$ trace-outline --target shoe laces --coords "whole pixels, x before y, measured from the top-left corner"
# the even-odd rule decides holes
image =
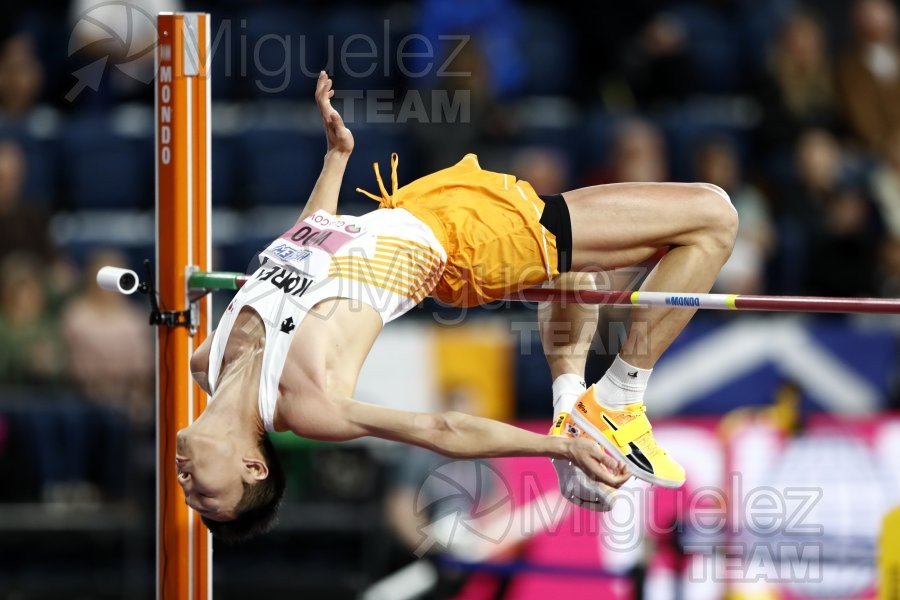
[[[667,456],[665,451],[656,441],[651,430],[635,439],[635,443],[648,458]],[[624,412],[631,414],[635,417],[642,416],[646,413],[646,406],[643,402],[636,405],[630,405],[626,407]]]
[[[663,448],[658,444],[650,431],[641,436],[635,440],[635,443],[648,458],[667,456],[667,454]]]

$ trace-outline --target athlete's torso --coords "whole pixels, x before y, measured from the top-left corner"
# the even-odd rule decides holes
[[[287,427],[285,412],[293,410],[281,398],[297,399],[312,388],[351,396],[362,365],[382,326],[410,309],[429,293],[442,270],[446,254],[428,227],[403,209],[382,209],[360,217],[337,217],[320,210],[299,223],[270,244],[260,255],[262,264],[226,309],[211,345],[208,378],[213,393],[222,365],[237,359],[248,347],[263,347],[259,391],[259,411],[265,427],[270,431]]]
[[[352,397],[363,364],[382,328],[382,321],[377,312],[369,307],[358,308],[351,299],[333,298],[319,303],[313,310],[324,318],[303,319],[296,332],[296,343],[292,343],[285,360],[279,381],[271,428],[276,431],[291,429],[291,423],[306,422],[305,411],[318,409],[299,400],[313,396],[310,391],[320,390],[339,396]],[[222,358],[222,367],[243,359],[250,350],[264,347],[266,335],[265,325],[258,313],[245,308],[237,317]],[[317,340],[317,343],[304,344],[302,340]]]

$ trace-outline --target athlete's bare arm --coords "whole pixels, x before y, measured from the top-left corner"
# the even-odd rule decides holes
[[[334,94],[330,77],[323,70],[319,75],[315,95],[316,101],[321,113],[327,140],[327,149],[322,170],[304,209],[299,217],[298,221],[321,209],[333,214],[337,213],[337,206],[340,188],[347,162],[354,146],[353,135],[345,125],[339,113],[331,106],[331,99]]]
[[[402,411],[364,403],[347,398],[334,399],[345,424],[345,434],[353,437],[372,436],[417,445],[454,458],[486,458],[506,456],[542,456],[572,461],[595,479],[616,487],[622,485],[631,475],[627,468],[610,457],[595,442],[580,438],[566,438],[536,434],[508,424],[459,412],[449,412],[430,414]]]
[[[369,436],[415,445],[455,458],[486,458],[508,456],[542,456],[572,461],[593,478],[614,487],[619,487],[632,476],[627,467],[611,458],[596,442],[582,438],[569,438],[536,434],[505,423],[458,412],[449,412],[429,414],[398,410],[357,401],[350,398],[328,394],[323,391],[316,393],[317,399],[310,398],[310,390],[308,385],[301,412],[295,413],[299,418],[291,423],[290,427],[293,432],[303,437],[325,441],[344,441]]]

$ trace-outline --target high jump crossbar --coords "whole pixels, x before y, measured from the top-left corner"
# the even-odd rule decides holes
[[[515,301],[544,301],[587,304],[687,308],[721,310],[765,311],[811,313],[847,313],[900,314],[900,299],[799,296],[770,296],[758,295],[678,293],[637,291],[569,290],[546,288],[532,288],[509,295],[505,299]],[[251,278],[246,274],[232,272],[205,272],[199,271],[189,274],[188,286],[194,298],[198,298],[207,292],[217,290],[238,290]]]

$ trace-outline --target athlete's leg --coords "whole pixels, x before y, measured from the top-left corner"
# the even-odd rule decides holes
[[[737,216],[725,192],[711,184],[618,184],[580,189],[564,194],[571,215],[573,244],[572,269],[578,271],[609,270],[646,261],[664,247],[671,248],[660,260],[641,286],[642,290],[686,292],[707,292],[730,254],[737,228]],[[695,311],[688,309],[656,307],[633,309],[628,335],[621,351],[604,377],[576,405],[573,420],[619,458],[628,461],[637,476],[650,482],[673,487],[684,483],[684,470],[656,445],[649,423],[643,413],[643,393],[652,369],[659,357],[683,329]]]
[[[708,184],[638,183],[588,187],[563,194],[570,212],[573,232],[573,271],[607,270],[639,263],[651,257],[662,247],[670,247],[639,289],[649,291],[708,292],[730,253],[737,230],[737,215],[726,193],[719,188]],[[695,311],[691,309],[656,307],[633,309],[632,322],[646,324],[641,327],[632,327],[620,354],[621,359],[637,367],[650,369],[687,323]]]
[[[585,372],[586,360],[600,327],[605,323],[624,321],[630,308],[583,303],[541,302],[538,306],[538,317],[542,346],[554,382],[564,375],[575,375],[583,379]],[[554,289],[575,290],[630,290],[642,276],[631,270],[621,269],[599,274],[582,271],[564,273],[548,283]],[[612,348],[618,341],[603,339]],[[572,409],[570,403],[565,410]]]
[[[590,304],[551,302],[542,302],[538,308],[538,316],[542,346],[554,381],[563,375],[571,374],[583,379],[586,360],[597,326],[599,315],[599,306]],[[552,282],[554,288],[573,290],[580,289],[595,289],[594,274],[585,272],[572,272],[562,274]]]
[[[543,350],[551,371],[553,403],[553,424],[549,434],[570,437],[581,437],[582,431],[572,422],[571,413],[576,401],[585,393],[584,373],[587,355],[597,327],[599,306],[588,304],[544,302],[538,306],[538,316]],[[570,461],[551,459],[557,475],[561,494],[568,500],[581,507],[597,511],[606,511],[611,508],[615,492],[613,488],[592,480]],[[551,283],[556,289],[594,289],[594,274],[585,272],[569,272],[561,275]]]

